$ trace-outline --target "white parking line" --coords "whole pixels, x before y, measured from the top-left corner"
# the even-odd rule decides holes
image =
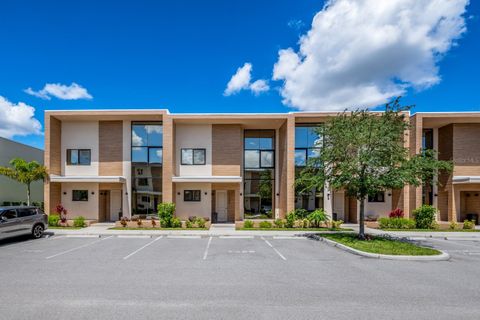
[[[273,236],[273,239],[286,240],[305,240],[308,238],[301,236]]]
[[[172,235],[168,235],[167,238],[176,239],[200,239],[201,237],[202,236],[188,235],[178,236]]]
[[[286,260],[287,260],[271,243],[262,236],[261,239],[265,241],[265,243],[269,246],[279,255],[281,259]]]
[[[209,248],[212,240],[212,236],[211,235],[209,239],[204,253],[203,260],[206,260],[208,253]]]
[[[152,236],[148,235],[118,235],[117,238],[122,238],[135,239],[139,239],[152,238]]]
[[[252,239],[255,237],[253,236],[219,236],[219,238],[224,239]]]
[[[67,235],[64,237],[69,238],[100,238],[100,235]]]
[[[140,251],[149,246],[163,237],[164,236],[159,236],[150,242],[136,250],[128,255],[122,258],[125,260],[129,258]]]
[[[70,249],[56,254],[51,256],[46,257],[46,259],[49,259],[62,255],[78,250],[92,245],[101,241],[103,241],[111,238],[114,236],[110,236],[105,238],[104,238],[85,244],[81,246]]]

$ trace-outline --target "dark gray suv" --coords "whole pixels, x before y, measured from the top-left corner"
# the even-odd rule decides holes
[[[0,207],[0,239],[22,235],[31,234],[33,238],[41,238],[48,225],[48,216],[43,211],[36,207],[30,206],[11,206],[7,207]]]

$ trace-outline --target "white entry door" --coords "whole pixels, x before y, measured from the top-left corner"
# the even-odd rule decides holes
[[[228,218],[228,212],[227,205],[228,207],[227,200],[227,191],[225,190],[217,190],[216,193],[216,202],[217,222],[227,222]]]

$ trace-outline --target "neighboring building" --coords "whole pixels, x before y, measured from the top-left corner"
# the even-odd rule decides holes
[[[343,191],[333,191],[326,187],[303,194],[296,194],[294,188],[295,175],[308,160],[319,153],[315,143],[318,138],[313,129],[335,113],[241,114],[171,114],[166,110],[120,110],[84,111],[46,111],[45,116],[45,163],[50,173],[50,180],[45,186],[46,207],[52,209],[61,202],[71,216],[82,215],[91,220],[106,221],[117,220],[122,216],[155,214],[159,202],[176,202],[176,216],[183,219],[193,216],[206,217],[218,222],[232,222],[245,219],[285,217],[286,213],[296,208],[314,209],[323,208],[335,218],[350,222],[357,222],[359,206],[357,200],[346,196]],[[392,209],[401,208],[408,214],[423,203],[432,203],[440,208],[440,218],[445,221],[452,219],[460,220],[468,214],[480,213],[480,180],[480,113],[462,114],[417,114],[410,118],[414,126],[409,134],[412,153],[418,151],[422,145],[422,138],[429,147],[438,148],[441,159],[453,159],[456,165],[452,176],[439,178],[447,182],[441,189],[405,187],[401,190],[390,190],[368,199],[365,206],[367,216],[386,216]]]
[[[44,154],[43,150],[0,137],[0,166],[10,166],[9,162],[13,159],[18,157],[30,161],[36,161],[43,165],[44,158]],[[0,175],[0,205],[8,205],[9,203],[26,202],[26,197],[27,197],[25,184],[24,185],[6,177]],[[31,189],[31,202],[42,202],[44,194],[43,191],[43,181],[37,181],[32,184]]]

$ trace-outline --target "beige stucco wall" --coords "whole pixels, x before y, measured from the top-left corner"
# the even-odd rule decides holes
[[[77,216],[82,216],[87,219],[91,219],[95,220],[98,219],[98,199],[99,189],[97,183],[62,183],[61,188],[61,198],[62,204],[67,211],[68,211],[67,216],[68,219],[72,219]],[[88,190],[88,201],[72,201],[72,190]]]
[[[176,163],[176,175],[181,176],[212,176],[212,126],[208,124],[206,125],[181,125],[177,124],[175,128],[175,141]],[[181,148],[201,148],[206,149],[206,158],[205,165],[181,165]]]
[[[123,176],[126,180],[125,184],[123,184],[122,196],[123,206],[122,210],[123,216],[127,217],[131,217],[131,181],[132,183],[131,174],[131,121],[127,120],[123,120],[123,160],[122,164],[123,170]]]
[[[188,219],[189,216],[193,216],[211,218],[211,183],[175,183],[175,189],[176,193],[175,195],[176,211],[176,215],[179,219],[183,220]],[[184,190],[201,190],[201,202],[184,202]]]
[[[99,172],[99,167],[98,163],[99,157],[99,128],[98,121],[80,121],[76,122],[70,121],[62,121],[61,158],[62,169],[61,171],[62,175],[69,176],[97,176]],[[66,164],[67,156],[67,149],[91,149],[91,165],[89,166],[80,165],[70,166]]]

